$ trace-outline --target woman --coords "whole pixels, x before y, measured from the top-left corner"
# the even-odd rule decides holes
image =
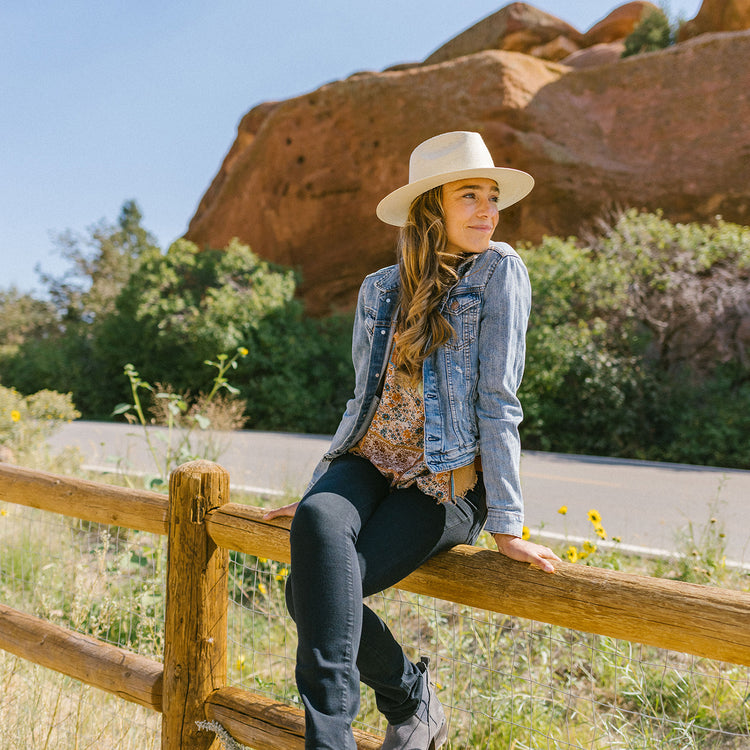
[[[469,131],[440,134],[419,145],[411,155],[409,183],[388,195],[378,204],[377,215],[384,222],[401,227],[397,264],[368,276],[360,289],[352,342],[356,387],[328,451],[300,502],[268,513],[267,518],[291,514],[291,575],[287,585],[287,604],[299,630],[296,676],[306,715],[306,748],[345,750],[356,747],[350,727],[358,712],[360,680],[374,689],[379,710],[389,719],[383,746],[387,750],[426,750],[442,746],[447,736],[445,715],[428,677],[427,660],[411,663],[382,620],[361,600],[398,582],[438,552],[460,543],[473,543],[484,525],[493,536],[501,553],[553,573],[557,557],[550,549],[522,539],[523,511],[519,474],[520,446],[517,427],[523,415],[516,394],[523,373],[526,328],[531,294],[525,265],[508,244],[490,242],[501,210],[529,193],[534,180],[524,172],[496,167],[480,135]]]

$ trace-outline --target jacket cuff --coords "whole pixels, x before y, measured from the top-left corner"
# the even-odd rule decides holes
[[[507,534],[518,537],[522,537],[523,523],[523,517],[522,513],[509,512],[505,510],[489,508],[484,530],[491,534]]]

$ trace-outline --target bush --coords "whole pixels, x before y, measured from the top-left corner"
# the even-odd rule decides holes
[[[106,382],[101,373],[98,362],[92,356],[92,344],[87,332],[77,327],[56,335],[27,340],[0,359],[0,370],[3,382],[11,384],[21,392],[28,394],[44,389],[75,394],[76,404],[83,413],[90,415],[107,413],[111,405],[106,394]]]
[[[47,390],[43,390],[28,396],[22,396],[16,389],[0,386],[0,461],[20,464],[31,468],[48,469],[52,464],[47,443],[48,438],[63,424],[79,417],[80,413],[75,409],[70,394],[63,394]],[[62,457],[62,461],[69,464],[77,458],[71,454]]]
[[[303,316],[301,305],[291,305],[273,312],[250,334],[248,346],[250,353],[234,380],[248,404],[248,424],[254,428],[325,434],[333,433],[343,413],[346,402],[354,390],[354,375],[351,359],[351,337],[353,320],[351,316],[335,316],[318,321]]]
[[[532,280],[534,299],[528,334],[527,368],[520,395],[526,415],[521,428],[525,448],[750,468],[750,246],[750,229],[718,220],[712,225],[670,223],[660,214],[630,210],[584,238],[547,238],[536,247],[522,249]],[[328,434],[334,430],[354,385],[350,357],[351,315],[315,320],[305,316],[301,302],[294,298],[297,280],[292,271],[264,261],[236,239],[224,250],[202,250],[181,239],[164,254],[154,247],[138,250],[139,264],[112,304],[113,313],[101,308],[90,324],[86,315],[59,333],[54,327],[5,351],[0,362],[3,381],[28,394],[44,389],[73,392],[79,409],[88,417],[109,417],[115,404],[132,398],[123,366],[131,362],[145,380],[194,402],[211,387],[212,370],[204,365],[222,352],[249,350],[230,379],[247,405],[247,427]]]
[[[645,13],[639,23],[625,40],[625,48],[622,57],[663,49],[674,44],[676,37],[676,30],[672,27],[666,13],[659,8]]]
[[[260,429],[323,432],[333,431],[352,385],[350,354],[351,321],[346,317],[319,321],[305,318],[301,303],[294,298],[296,279],[293,272],[261,260],[245,245],[235,240],[224,250],[200,250],[193,244],[180,239],[164,254],[147,255],[116,301],[116,313],[105,320],[93,345],[95,359],[100,363],[108,381],[118,386],[106,392],[112,405],[127,398],[127,383],[122,374],[123,363],[132,362],[146,381],[168,383],[177,393],[190,393],[194,398],[210,384],[210,374],[203,363],[221,353],[244,347],[249,351],[231,380],[248,404],[248,426]]]
[[[295,288],[292,272],[276,273],[245,246],[233,242],[225,251],[213,250],[200,251],[194,244],[179,239],[165,254],[154,252],[145,255],[138,270],[131,276],[115,302],[115,313],[104,320],[93,344],[94,356],[101,364],[110,383],[116,384],[117,399],[110,398],[109,408],[116,401],[124,401],[128,390],[121,371],[125,363],[133,363],[146,381],[168,383],[179,393],[193,389],[193,394],[209,385],[211,377],[202,363],[222,352],[233,351],[245,345],[248,332],[272,309],[289,301]]]
[[[534,304],[529,326],[527,368],[520,395],[526,416],[522,429],[525,448],[750,468],[750,433],[747,415],[750,404],[750,360],[750,229],[720,221],[715,226],[671,223],[660,215],[627,211],[601,233],[583,242],[550,238],[524,253],[534,287]]]

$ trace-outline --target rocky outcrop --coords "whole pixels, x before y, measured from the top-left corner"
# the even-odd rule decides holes
[[[460,56],[444,62],[381,73],[360,74],[291,100],[257,106],[241,122],[237,140],[191,221],[187,237],[201,245],[221,247],[236,235],[267,259],[303,269],[302,293],[312,314],[351,307],[363,275],[393,261],[396,230],[377,221],[373,212],[380,197],[408,180],[408,155],[416,144],[439,132],[459,128],[482,132],[498,164],[522,168],[535,176],[537,184],[529,198],[503,212],[496,237],[514,243],[540,240],[543,235],[579,234],[584,226],[616,207],[632,206],[663,210],[672,220],[711,220],[718,214],[731,221],[750,222],[750,32],[707,34],[663,51],[634,56],[609,64],[575,68],[517,52],[493,50]]]
[[[578,69],[592,67],[614,63],[619,61],[625,50],[625,44],[621,41],[596,44],[590,47],[578,50],[561,60],[562,64]]]
[[[582,46],[587,47],[600,44],[606,44],[623,40],[629,35],[647,14],[659,10],[657,6],[650,2],[638,1],[628,3],[615,9],[606,17],[597,23],[585,33]]]
[[[529,55],[548,47],[554,43],[568,47],[566,55],[581,47],[583,35],[572,26],[557,18],[526,3],[514,2],[482,20],[458,35],[427,57],[424,64],[442,63],[463,56],[491,49],[522,52]],[[535,55],[545,57],[542,53]]]
[[[425,60],[425,64],[443,63],[458,57],[492,49],[521,52],[552,61],[558,61],[583,49],[596,45],[620,42],[629,35],[646,14],[658,10],[657,6],[650,2],[639,0],[619,7],[583,34],[567,23],[526,3],[514,2],[480,21],[451,40],[434,52]]]
[[[681,26],[678,36],[678,41],[683,41],[701,34],[719,31],[737,31],[750,29],[750,0],[704,0],[696,17]]]

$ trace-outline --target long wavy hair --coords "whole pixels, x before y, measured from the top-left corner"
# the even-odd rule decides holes
[[[448,291],[458,278],[456,267],[461,257],[449,251],[442,201],[442,185],[422,194],[412,203],[407,220],[400,233],[397,250],[401,287],[397,322],[398,344],[394,352],[394,365],[413,383],[420,382],[423,361],[455,335],[454,329],[439,311]]]

